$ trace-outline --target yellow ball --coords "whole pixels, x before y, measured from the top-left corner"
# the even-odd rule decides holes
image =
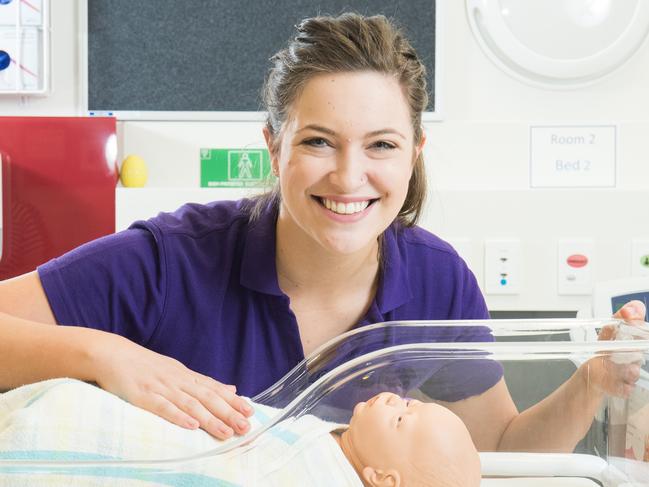
[[[129,155],[123,160],[120,173],[120,180],[125,187],[141,187],[145,186],[148,176],[148,172],[146,164],[142,158],[136,155]]]

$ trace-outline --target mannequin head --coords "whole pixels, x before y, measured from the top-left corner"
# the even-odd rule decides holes
[[[349,427],[340,437],[341,448],[367,487],[409,487],[414,486],[475,487],[480,485],[480,460],[469,433],[464,424],[454,413],[437,404],[403,399],[393,393],[381,393],[366,402],[361,402],[355,407]]]

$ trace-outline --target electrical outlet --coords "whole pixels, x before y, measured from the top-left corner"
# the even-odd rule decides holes
[[[485,243],[485,293],[490,294],[518,294],[520,289],[521,274],[520,265],[520,240],[487,240]]]

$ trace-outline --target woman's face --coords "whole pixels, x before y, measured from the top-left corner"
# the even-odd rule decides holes
[[[319,74],[306,83],[301,94],[295,101],[289,117],[282,130],[279,151],[273,155],[272,162],[279,179],[282,196],[279,225],[293,240],[306,238],[331,252],[350,254],[376,245],[377,238],[396,217],[405,199],[414,161],[422,146],[414,147],[414,136],[409,110],[400,86],[394,78],[374,72]]]

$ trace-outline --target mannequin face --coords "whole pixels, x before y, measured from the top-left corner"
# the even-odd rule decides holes
[[[342,435],[341,446],[367,486],[406,486],[415,481],[423,482],[427,485],[437,485],[478,486],[480,482],[480,461],[468,431],[462,421],[449,410],[437,404],[403,399],[393,393],[381,393],[366,402],[359,403],[355,408],[348,430]]]

